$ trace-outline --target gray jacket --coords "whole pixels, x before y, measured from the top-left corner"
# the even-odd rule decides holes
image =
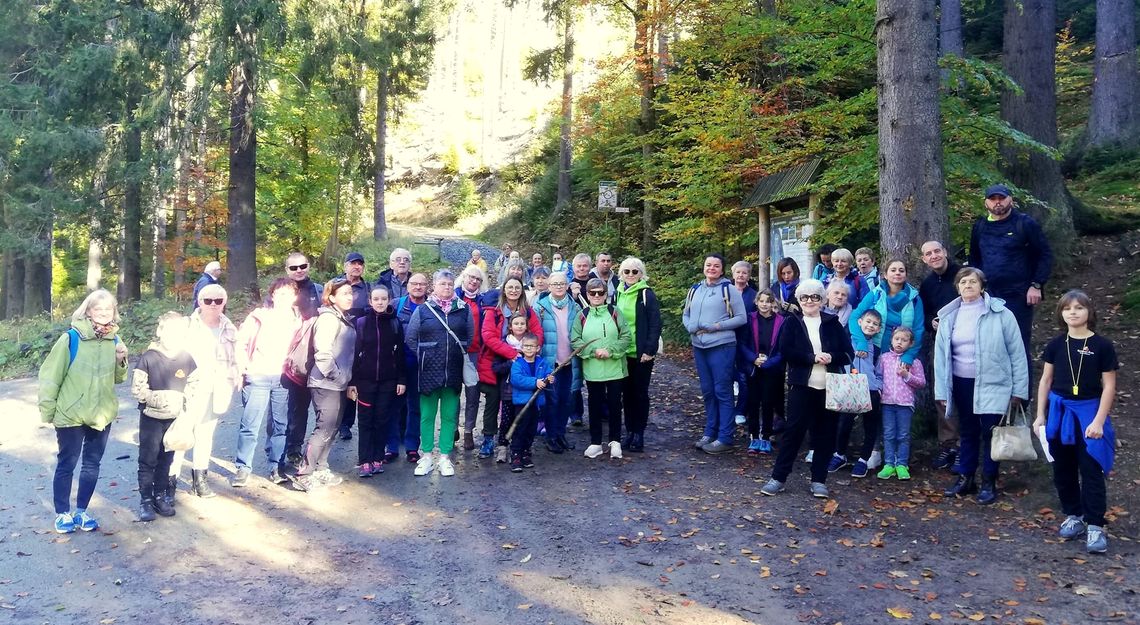
[[[691,346],[698,348],[709,348],[727,344],[735,344],[735,329],[747,323],[747,314],[741,294],[729,280],[722,278],[717,284],[710,286],[707,281],[703,281],[691,288],[687,297],[682,319],[685,327],[691,336]]]
[[[322,307],[314,326],[312,342],[314,353],[314,366],[310,373],[308,380],[308,387],[339,391],[345,391],[351,381],[354,359],[356,332],[353,326],[340,311],[331,307]]]
[[[1026,356],[1020,330],[1015,317],[1005,306],[1004,300],[983,293],[985,310],[978,319],[975,340],[976,373],[972,411],[976,414],[1005,414],[1012,397],[1029,400],[1029,382]],[[951,393],[953,375],[951,338],[961,302],[960,296],[938,311],[939,324],[934,347],[934,396],[937,401],[947,401],[947,418],[954,411]]]

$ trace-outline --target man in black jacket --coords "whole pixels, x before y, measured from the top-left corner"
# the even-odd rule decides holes
[[[922,260],[931,271],[923,280],[919,289],[919,295],[923,305],[926,329],[922,354],[925,370],[933,372],[933,348],[937,327],[936,319],[940,309],[958,297],[955,281],[956,276],[961,267],[950,259],[947,248],[940,241],[928,241],[921,246]],[[940,451],[936,456],[933,463],[935,468],[951,468],[958,455],[957,445],[959,438],[957,415],[952,415],[950,419],[945,418],[945,408],[935,401],[935,411],[937,415],[937,428]]]
[[[323,285],[315,283],[310,279],[310,263],[306,256],[299,252],[294,252],[288,255],[285,264],[286,275],[296,284],[298,294],[297,305],[299,313],[303,319],[309,319],[315,317],[321,305],[323,290]]]

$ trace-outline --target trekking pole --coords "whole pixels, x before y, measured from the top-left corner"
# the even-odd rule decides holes
[[[536,389],[528,401],[516,415],[509,428],[505,437],[509,441],[513,434],[522,416],[532,405],[536,400],[538,396],[544,389]],[[549,375],[556,376],[558,372],[572,363],[574,358],[578,356],[588,347],[593,343],[600,339],[600,337],[588,341],[579,348],[571,352],[570,357],[564,362],[558,365]]]

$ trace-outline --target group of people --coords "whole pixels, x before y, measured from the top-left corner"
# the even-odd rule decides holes
[[[476,249],[458,276],[445,268],[429,275],[411,271],[411,253],[396,248],[376,282],[364,280],[364,256],[352,251],[344,259],[344,273],[323,285],[310,281],[308,258],[296,252],[285,260],[285,275],[271,282],[266,300],[237,326],[224,315],[228,295],[215,278],[197,287],[194,310],[188,317],[174,311],[160,317],[155,339],[134,369],[130,392],[139,401],[139,520],[171,515],[184,452],[191,453],[191,493],[214,497],[208,478],[215,427],[238,391],[243,402],[231,486],[247,486],[262,430],[269,479],[306,492],[343,481],[327,463],[334,438],[350,439],[353,422],[358,430],[358,477],[378,475],[403,452],[417,476],[455,474],[455,445],[521,472],[534,466],[532,447],[539,436],[553,455],[575,449],[565,430],[584,421],[583,387],[589,404],[589,458],[644,451],[653,364],[661,348],[662,313],[642,260],[629,256],[614,270],[610,254],[576,254],[568,264],[557,253],[550,268],[537,253],[528,265],[510,249],[497,262],[496,287],[491,290],[487,264]],[[974,225],[969,266],[958,267],[939,240],[922,245],[922,260],[930,271],[917,288],[908,282],[907,262],[893,258],[878,271],[872,250],[824,246],[808,279],[792,258],[779,259],[771,287],[755,287],[750,262],[737,262],[726,277],[726,259],[715,253],[704,258],[702,279],[687,292],[681,318],[689,334],[707,418],[696,447],[712,455],[734,451],[737,425],[748,429],[750,454],[777,453],[764,495],[783,492],[805,437],[810,437],[811,495],[827,498],[827,475],[849,466],[853,477],[911,479],[910,432],[918,391],[932,381],[942,447],[934,463],[957,474],[945,496],[975,495],[982,505],[996,501],[999,465],[989,455],[991,431],[1004,414],[1030,400],[1029,322],[1052,270],[1048,243],[1034,219],[1013,209],[1010,190],[999,184],[986,191],[987,216]],[[1086,536],[1089,552],[1104,552],[1105,475],[1113,464],[1113,433],[1108,417],[1115,391],[1116,358],[1111,341],[1096,334],[1096,310],[1086,294],[1071,290],[1058,302],[1057,320],[1065,332],[1047,344],[1035,423],[1046,429],[1063,511],[1062,537]],[[117,336],[118,313],[113,296],[102,290],[89,294],[40,370],[40,408],[44,421],[55,425],[60,449],[54,483],[55,531],[92,530],[99,524],[87,510],[116,408],[112,385],[127,378],[127,350]],[[828,375],[866,375],[872,408],[861,415],[840,414],[828,408]],[[860,415],[864,441],[849,457],[851,434]],[[70,508],[72,474],[82,457],[76,508]],[[483,405],[481,440],[475,438],[480,401]],[[310,433],[309,405],[316,416]]]

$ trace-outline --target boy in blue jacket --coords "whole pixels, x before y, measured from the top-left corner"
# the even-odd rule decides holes
[[[523,468],[534,468],[531,450],[537,430],[538,415],[544,403],[544,393],[539,393],[530,409],[523,411],[524,407],[536,390],[544,389],[554,382],[554,377],[545,359],[537,358],[540,344],[536,335],[529,333],[522,336],[520,344],[521,353],[513,363],[510,376],[512,391],[512,400],[518,420],[510,441],[511,461],[511,471],[515,473],[522,472]]]

